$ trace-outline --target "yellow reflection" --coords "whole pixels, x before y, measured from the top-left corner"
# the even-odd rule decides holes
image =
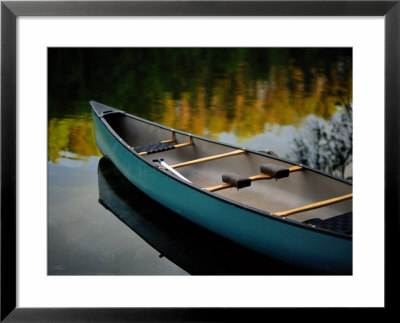
[[[251,86],[244,81],[244,68],[240,68],[233,79],[234,86],[231,79],[227,77],[215,82],[208,105],[206,99],[206,89],[202,86],[192,93],[181,93],[179,100],[172,100],[172,93],[164,93],[164,100],[153,104],[150,119],[170,127],[215,139],[223,132],[234,133],[239,142],[265,132],[265,125],[292,125],[298,128],[304,119],[312,114],[327,120],[342,107],[351,105],[352,97],[352,76],[347,74],[345,79],[339,77],[335,68],[331,72],[330,80],[316,69],[310,71],[308,88],[306,90],[306,81],[304,73],[300,68],[293,66],[278,69],[272,65],[269,80],[255,80]]]
[[[246,75],[246,65],[242,63],[234,74],[225,75],[214,82],[211,88],[203,86],[198,86],[190,91],[182,92],[178,95],[178,99],[168,92],[164,92],[161,100],[149,102],[148,110],[140,112],[127,111],[166,126],[213,139],[218,139],[221,133],[231,133],[235,135],[239,143],[266,131],[266,123],[271,130],[276,125],[292,125],[298,128],[304,119],[312,114],[328,120],[338,111],[338,107],[350,106],[352,99],[352,77],[350,72],[344,77],[339,75],[338,68],[334,66],[330,72],[322,72],[315,68],[311,69],[307,77],[301,68],[291,65],[283,67],[271,66],[267,79],[252,80]],[[55,164],[60,157],[66,158],[64,152],[72,153],[79,157],[100,156],[95,139],[91,115],[87,112],[90,108],[88,102],[82,115],[54,118],[49,121],[48,159]]]
[[[77,159],[85,159],[80,157],[102,156],[97,147],[94,134],[93,123],[91,118],[77,118],[69,117],[67,118],[54,118],[49,120],[48,131],[48,160],[56,164],[59,158],[69,158],[65,156],[65,152],[75,154]]]

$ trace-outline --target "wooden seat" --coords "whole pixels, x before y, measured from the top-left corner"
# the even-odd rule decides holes
[[[153,143],[151,144],[134,147],[134,150],[138,153],[142,155],[146,155],[169,150],[175,149],[175,147],[173,143],[167,142],[159,142],[157,143]]]
[[[193,145],[193,139],[190,135],[189,138],[189,142],[184,143],[180,144],[174,144],[175,142],[175,134],[176,133],[172,132],[172,138],[168,140],[166,140],[156,143],[134,147],[134,150],[140,155],[146,155],[161,152]]]

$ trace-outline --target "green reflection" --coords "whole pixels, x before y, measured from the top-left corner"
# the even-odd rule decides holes
[[[300,127],[305,118],[312,115],[329,121],[336,112],[351,113],[352,95],[352,48],[51,48],[48,53],[49,75],[49,160],[55,163],[59,157],[80,158],[99,155],[94,138],[90,113],[89,100],[95,100],[167,126],[216,139],[223,133],[233,134],[239,142],[266,132],[266,125],[271,128],[275,125]]]
[[[72,104],[67,106],[79,110],[72,113],[74,114],[67,113],[63,116],[61,115],[49,118],[48,127],[48,160],[55,164],[57,163],[60,158],[73,159],[87,161],[90,156],[101,156],[96,144],[92,118],[87,102],[83,102],[80,104]]]

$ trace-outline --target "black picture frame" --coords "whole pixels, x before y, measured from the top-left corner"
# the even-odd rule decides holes
[[[22,308],[16,307],[17,293],[16,272],[17,268],[16,259],[16,196],[16,164],[17,160],[16,151],[16,53],[16,19],[20,16],[380,16],[385,18],[385,153],[385,170],[378,170],[371,167],[371,176],[384,176],[385,198],[385,301],[384,310],[395,310],[395,297],[391,292],[397,290],[399,280],[396,271],[396,260],[400,222],[399,217],[399,154],[400,64],[400,1],[274,1],[263,0],[259,1],[88,1],[2,1],[1,6],[1,282],[0,320],[7,322],[80,322],[93,321],[106,322],[151,321],[247,321],[251,315],[264,315],[267,309],[221,308]],[[274,308],[281,315],[288,313]]]

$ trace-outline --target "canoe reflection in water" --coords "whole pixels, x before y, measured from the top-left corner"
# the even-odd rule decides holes
[[[104,157],[99,160],[98,172],[99,202],[155,249],[160,253],[160,257],[164,256],[191,275],[295,275],[300,274],[305,275],[314,273],[292,267],[238,245],[192,223],[164,207],[143,193],[124,177],[111,161]]]

